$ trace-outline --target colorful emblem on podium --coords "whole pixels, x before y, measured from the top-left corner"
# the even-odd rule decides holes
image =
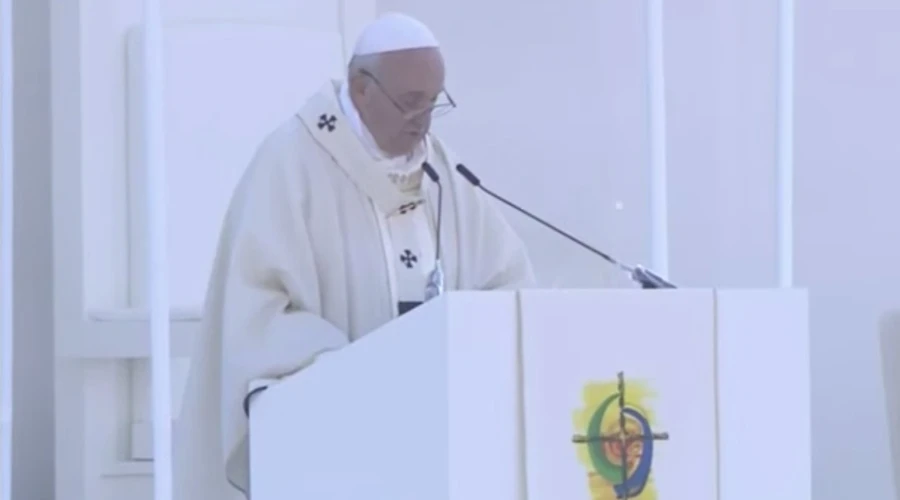
[[[624,373],[619,373],[617,382],[588,384],[584,390],[585,408],[576,412],[574,419],[577,430],[583,433],[573,436],[573,442],[579,445],[578,450],[579,460],[588,468],[588,484],[592,500],[656,500],[657,496],[652,484],[651,473],[656,441],[668,439],[668,433],[653,432],[653,416],[646,405],[651,393],[646,387],[633,382],[629,385],[627,395]]]

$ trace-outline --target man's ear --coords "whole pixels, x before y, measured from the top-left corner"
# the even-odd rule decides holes
[[[368,80],[362,73],[357,73],[350,77],[349,84],[349,90],[351,96],[365,96],[368,90],[369,84]]]

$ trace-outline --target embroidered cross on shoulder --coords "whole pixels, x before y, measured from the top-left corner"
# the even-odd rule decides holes
[[[416,255],[412,253],[408,248],[400,255],[401,262],[408,268],[413,268],[416,264],[418,259],[417,259]]]
[[[336,127],[335,124],[337,119],[335,115],[329,115],[323,114],[319,116],[318,129],[325,129],[327,126],[328,132],[334,131]]]

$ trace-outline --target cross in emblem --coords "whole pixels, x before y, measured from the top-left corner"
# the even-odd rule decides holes
[[[595,436],[589,428],[589,435],[575,435],[572,439],[573,443],[590,445],[597,443],[605,444],[610,443],[619,447],[621,474],[621,484],[615,487],[618,499],[625,499],[634,498],[641,493],[646,476],[635,481],[642,484],[629,484],[635,480],[631,475],[638,471],[632,471],[630,458],[643,458],[639,455],[635,457],[629,457],[629,446],[635,442],[650,442],[669,439],[669,434],[665,432],[652,432],[645,434],[643,429],[636,432],[629,432],[626,427],[626,420],[634,420],[633,415],[635,410],[627,406],[625,400],[625,383],[624,372],[618,372],[617,379],[618,425],[614,432],[604,434],[600,428]],[[649,429],[649,424],[645,424],[645,429]],[[649,466],[645,473],[649,473]]]
[[[336,115],[329,115],[323,114],[319,116],[318,129],[323,129],[327,127],[329,132],[335,131]]]
[[[401,262],[408,268],[413,268],[417,261],[417,257],[408,249],[407,249],[401,254],[400,258]]]
[[[401,214],[405,214],[412,211],[413,210],[419,205],[419,202],[410,202],[399,207],[399,213]]]

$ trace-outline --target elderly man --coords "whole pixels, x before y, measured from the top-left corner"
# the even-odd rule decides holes
[[[453,171],[458,159],[429,132],[432,118],[456,107],[444,87],[444,63],[437,41],[425,25],[405,15],[388,14],[368,26],[359,38],[345,82],[329,82],[305,103],[299,111],[265,139],[236,190],[225,221],[207,297],[204,323],[188,386],[182,420],[176,425],[177,469],[182,476],[178,490],[188,498],[225,498],[229,485],[246,494],[249,490],[246,399],[254,380],[282,378],[301,370],[323,353],[339,349],[423,302],[430,272],[435,268],[436,241],[440,241],[446,289],[486,290],[532,286],[534,277],[523,245],[488,199]],[[422,170],[426,162],[437,172],[444,190],[442,222],[437,227],[437,186]]]

